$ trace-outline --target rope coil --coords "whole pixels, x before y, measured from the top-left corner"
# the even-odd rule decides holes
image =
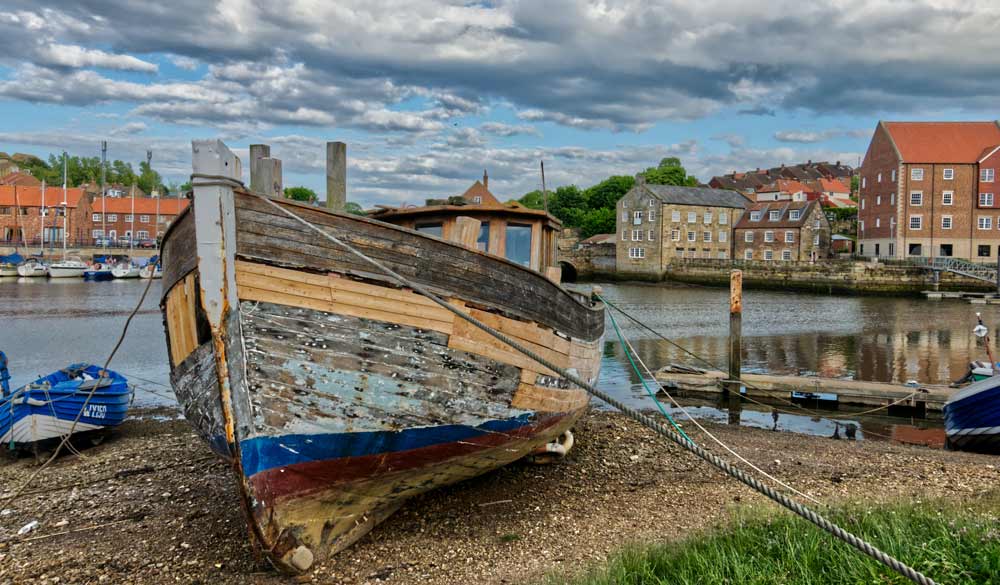
[[[400,284],[426,297],[441,307],[540,364],[559,374],[588,393],[604,401],[632,419],[657,433],[770,499],[919,585],[936,585],[934,581],[902,562],[801,504],[780,493],[652,418],[627,406],[620,401],[553,363],[510,337],[458,309],[418,283],[410,281],[393,270],[289,210],[262,194],[250,193],[277,210],[389,276]],[[243,187],[242,182],[226,177],[193,174],[191,178],[204,178],[209,180],[201,184],[220,184]]]

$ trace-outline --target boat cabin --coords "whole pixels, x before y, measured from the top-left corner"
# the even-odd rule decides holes
[[[368,214],[371,218],[409,228],[501,257],[543,273],[555,264],[557,248],[556,238],[562,227],[561,221],[544,211],[528,208],[516,202],[500,203],[488,189],[488,176],[484,173],[483,181],[476,181],[463,195],[440,200],[428,200],[427,205],[419,207],[380,207]]]

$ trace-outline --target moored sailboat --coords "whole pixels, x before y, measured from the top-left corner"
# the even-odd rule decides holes
[[[49,274],[51,278],[81,278],[89,268],[88,264],[77,258],[64,258],[61,262],[52,263],[49,267]]]
[[[587,406],[588,394],[347,251],[289,217],[288,212],[448,300],[451,305],[524,344],[589,382],[597,381],[604,323],[603,306],[563,288],[540,272],[552,266],[559,222],[544,212],[500,205],[438,205],[417,216],[400,213],[384,218],[416,229],[261,196],[239,186],[240,162],[220,141],[194,142],[194,204],[173,222],[163,239],[163,308],[175,391],[190,422],[217,453],[232,462],[252,533],[273,564],[287,571],[303,571],[356,541],[413,495],[478,475],[540,451],[565,436]]]
[[[21,277],[47,277],[49,269],[47,264],[44,263],[41,259],[35,258],[30,258],[17,266],[17,274]]]

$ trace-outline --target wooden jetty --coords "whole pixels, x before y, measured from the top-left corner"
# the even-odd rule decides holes
[[[749,398],[765,401],[774,400],[812,399],[825,400],[832,403],[873,408],[891,405],[900,408],[908,407],[918,412],[941,411],[945,403],[957,389],[944,385],[922,385],[914,386],[877,382],[801,376],[742,373],[741,378],[741,394]],[[667,366],[656,373],[656,379],[663,387],[684,392],[707,394],[723,394],[730,376],[721,371],[705,371]]]

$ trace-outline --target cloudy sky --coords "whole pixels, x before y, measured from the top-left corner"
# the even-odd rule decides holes
[[[349,198],[367,205],[458,193],[488,168],[493,191],[505,199],[539,187],[538,160],[545,159],[548,183],[588,185],[610,174],[630,174],[675,155],[702,180],[727,171],[826,158],[856,164],[878,119],[997,119],[1000,90],[1000,4],[992,0],[838,0],[746,2],[741,0],[549,0],[478,2],[435,0],[250,0],[96,1],[3,0],[0,13],[0,150],[45,154],[62,150],[96,157],[101,139],[108,139],[111,157],[137,161],[152,147],[156,169],[178,182],[190,171],[190,139],[221,137],[239,154],[251,143],[266,142],[284,163],[286,185],[323,186],[323,142],[341,139],[349,144]]]

